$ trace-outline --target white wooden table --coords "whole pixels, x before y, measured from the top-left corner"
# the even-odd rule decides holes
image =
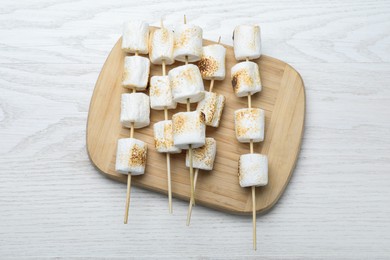
[[[225,259],[251,256],[301,258],[315,257],[334,258],[390,258],[390,1],[255,1],[243,3],[227,0],[190,2],[178,1],[72,1],[68,0],[18,1],[5,0],[0,4],[0,257],[7,257],[151,257],[182,258],[188,256]],[[123,218],[126,187],[100,175],[90,163],[86,152],[85,133],[89,102],[98,74],[110,50],[120,35],[122,22],[128,18],[143,19],[157,25],[160,16],[165,15],[165,24],[181,22],[184,12],[190,21],[203,27],[205,38],[216,40],[221,35],[223,43],[232,44],[232,31],[236,24],[259,23],[262,27],[263,53],[288,62],[300,72],[306,85],[307,107],[305,132],[300,157],[288,188],[278,203],[269,213],[258,217],[258,251],[252,251],[251,217],[230,215],[199,206],[194,209],[191,227],[185,227],[187,203],[174,199],[174,215],[168,215],[166,196],[136,188],[132,190],[131,208],[128,225],[123,225]]]

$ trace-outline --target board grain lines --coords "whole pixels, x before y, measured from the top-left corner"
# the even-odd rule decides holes
[[[382,259],[390,256],[390,189],[390,109],[390,3],[386,1],[254,1],[241,2],[220,0],[195,2],[149,1],[138,2],[128,1],[54,0],[28,1],[2,1],[0,8],[0,252],[1,258],[54,257],[160,257],[181,259],[191,255],[197,258],[303,258]],[[165,16],[166,26],[181,22],[183,13],[194,23],[204,28],[204,39],[220,39],[223,44],[232,45],[232,30],[239,23],[261,23],[263,54],[284,61],[299,71],[305,83],[306,105],[305,131],[298,163],[289,184],[278,203],[266,214],[257,216],[258,251],[251,251],[251,217],[223,213],[198,205],[193,214],[190,228],[185,227],[187,203],[173,199],[174,215],[168,214],[166,196],[134,187],[128,227],[122,224],[125,185],[104,177],[91,165],[86,150],[86,126],[89,104],[96,80],[108,54],[120,36],[122,22],[129,18],[143,19],[158,25],[160,16]]]

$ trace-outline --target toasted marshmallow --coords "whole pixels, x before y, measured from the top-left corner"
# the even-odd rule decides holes
[[[257,108],[242,108],[244,109],[239,109],[235,111],[235,129],[236,137],[240,143],[248,143],[252,140],[254,142],[259,142],[264,140],[264,133],[265,115],[264,110]]]
[[[213,169],[214,162],[216,155],[217,146],[216,142],[214,138],[206,138],[205,145],[201,147],[194,149],[193,150],[193,167],[199,169],[203,170],[207,170],[209,171]],[[187,151],[186,156],[186,167],[190,167],[189,154]]]
[[[205,92],[205,96],[204,99],[199,102],[196,110],[205,114],[205,124],[209,126],[216,127],[220,126],[219,125],[223,109],[225,102],[225,98],[223,95],[217,94],[213,92]]]
[[[122,85],[127,88],[134,89],[141,91],[146,89],[148,81],[150,69],[150,62],[147,58],[140,56],[126,56],[124,62],[124,69]]]
[[[147,144],[140,140],[133,138],[124,138],[118,140],[117,149],[115,170],[120,173],[124,174],[139,175],[144,174],[145,170],[147,154]]]
[[[172,31],[166,28],[160,28],[162,29],[157,29],[151,33],[149,45],[149,58],[153,64],[162,64],[163,59],[167,65],[174,64],[173,52],[174,40],[174,35]]]
[[[134,123],[134,128],[141,128],[150,125],[150,115],[149,98],[150,97],[143,93],[126,93],[121,95],[121,110],[120,121],[123,126],[130,128],[132,123]]]
[[[175,68],[170,70],[168,74],[169,76],[170,85],[172,89],[173,101],[180,103],[186,103],[188,98],[190,101],[190,103],[198,102],[204,98],[204,87],[202,78],[198,67],[192,64],[186,64],[188,65],[179,66]]]
[[[172,93],[170,85],[168,76],[152,76],[150,82],[150,89],[149,93],[150,97],[150,102],[151,108],[157,110],[161,110],[165,109],[165,107],[169,109],[175,109],[177,105],[177,103],[173,101]]]
[[[252,95],[262,90],[262,87],[260,77],[259,68],[257,64],[253,62],[241,62],[231,67],[231,75],[232,85],[235,93],[237,97],[247,96],[248,94]]]
[[[268,184],[268,161],[267,156],[260,154],[245,154],[240,156],[239,161],[239,166],[238,173],[240,185],[242,187],[260,186],[264,186]]]
[[[206,129],[204,121],[204,114],[197,111],[191,112],[181,112],[177,113],[172,116],[173,128],[173,135],[174,145],[182,149],[188,149],[190,144],[193,148],[197,148],[203,146],[205,143],[205,129]]]
[[[174,33],[174,59],[183,62],[188,58],[188,62],[192,62],[199,61],[201,57],[202,51],[202,40],[203,30],[199,26],[187,24],[182,24],[175,27]]]
[[[132,20],[125,23],[123,28],[122,47],[123,50],[128,53],[134,53],[138,52],[140,54],[147,54],[148,52],[149,29],[149,24],[145,22]]]
[[[175,146],[173,142],[173,133],[172,120],[166,120],[155,123],[153,127],[154,131],[154,135],[155,145],[156,150],[161,153],[180,153],[181,149]]]
[[[214,79],[217,80],[223,80],[225,77],[225,64],[226,48],[219,44],[214,44],[207,46],[203,47],[203,51],[201,59],[198,63],[199,68],[203,79],[210,80]]]
[[[261,40],[260,27],[255,25],[240,25],[235,28],[234,33],[234,52],[236,60],[256,59],[261,56]]]

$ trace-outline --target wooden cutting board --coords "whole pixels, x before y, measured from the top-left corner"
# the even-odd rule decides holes
[[[260,59],[253,61],[259,63],[263,91],[252,96],[252,107],[258,107],[265,110],[265,140],[261,143],[254,144],[254,152],[268,155],[269,163],[269,185],[256,189],[256,204],[257,212],[264,212],[272,207],[277,201],[285,189],[293,172],[298,156],[304,127],[305,109],[305,92],[303,82],[297,71],[289,65],[274,58],[262,55]],[[217,142],[217,154],[213,172],[200,171],[196,188],[196,203],[232,213],[245,214],[251,214],[251,188],[240,188],[237,175],[238,159],[241,154],[249,153],[249,144],[243,144],[238,142],[235,137],[233,112],[237,109],[247,107],[247,98],[238,98],[234,95],[230,79],[230,68],[237,63],[234,57],[232,46],[225,46],[227,50],[226,57],[226,77],[224,81],[215,81],[214,90],[227,98],[219,128],[207,127],[207,136],[215,138]],[[119,122],[120,110],[120,100],[121,94],[129,91],[121,86],[125,55],[121,49],[121,39],[119,39],[109,55],[99,75],[90,104],[87,127],[87,149],[91,161],[104,175],[121,182],[127,182],[127,177],[115,172],[115,164],[117,139],[129,137],[129,129],[123,128]],[[148,143],[148,153],[146,171],[144,175],[132,178],[132,184],[140,187],[167,194],[166,155],[155,152],[153,134],[153,124],[164,119],[163,111],[151,110],[151,125],[142,129],[135,129],[135,137]],[[185,167],[185,152],[171,156],[172,182],[172,188],[173,196],[189,201],[189,169]],[[161,66],[151,65],[151,75],[161,75]],[[185,105],[179,105],[175,111],[170,110],[169,118],[178,111],[185,111]],[[177,61],[174,65],[167,67],[167,71],[174,67],[184,64]],[[210,81],[204,80],[205,90],[209,89]],[[208,45],[214,43],[205,39],[203,45]],[[196,109],[196,104],[191,104],[191,110]]]

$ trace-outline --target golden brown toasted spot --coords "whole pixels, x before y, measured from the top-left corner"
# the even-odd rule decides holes
[[[193,150],[193,155],[195,160],[203,162],[206,165],[210,167],[212,166],[213,159],[211,156],[210,150],[208,149],[213,143],[214,142],[210,139],[207,139],[206,137],[205,145],[201,147],[197,148]]]
[[[206,124],[210,124],[212,121],[217,108],[217,95],[213,94],[211,94],[205,101],[203,104],[203,105],[200,110],[200,112],[203,112],[205,116],[205,122]]]
[[[202,57],[200,61],[198,62],[198,66],[203,77],[212,77],[219,67],[217,60],[216,60],[210,56],[205,56],[207,57]]]
[[[260,110],[255,108],[252,108],[241,111],[239,111],[236,115],[237,122],[236,127],[236,132],[238,136],[243,136],[247,134],[249,130],[250,131],[254,131],[258,130],[254,127],[256,126],[250,126],[248,127],[244,126],[242,122],[243,120],[252,122],[253,121],[257,120],[259,116]]]
[[[129,166],[135,167],[138,166],[144,166],[146,163],[146,158],[147,148],[145,147],[139,146],[138,144],[134,144],[134,145],[131,149],[130,157],[129,158],[128,162]]]
[[[205,119],[206,121],[205,114],[202,112],[198,113],[200,114],[200,118],[199,119],[201,120],[197,121],[202,124],[205,124]]]
[[[217,114],[216,112],[214,115],[213,121],[215,117],[215,119],[218,125],[221,118],[223,109],[225,104],[225,100],[226,100],[224,96],[219,96],[218,99],[221,99],[219,106],[219,109],[216,110]]]
[[[164,28],[162,28],[161,31],[161,40],[164,44],[167,40],[168,42],[169,36],[169,34],[168,29]]]
[[[159,79],[155,82],[157,83],[152,87],[150,87],[150,96],[151,96],[159,97],[161,95],[161,91],[159,87],[160,86],[162,86],[160,85],[164,83]]]
[[[179,38],[177,39],[175,39],[174,48],[180,48],[183,46],[189,45],[188,44],[191,38],[195,37],[197,34],[197,30],[194,28],[188,28],[183,32],[181,33]]]
[[[241,85],[247,85],[250,87],[254,86],[253,85],[253,80],[251,76],[249,74],[247,70],[247,69],[244,68],[237,71],[237,72],[232,75],[232,85],[236,93],[238,92]]]
[[[173,146],[174,146],[172,134],[172,125],[169,123],[165,123],[164,126],[163,138],[155,138],[155,147],[157,148],[161,147],[159,148],[167,149],[172,147]]]
[[[182,133],[184,131],[185,127],[185,123],[186,117],[182,114],[177,114],[179,115],[175,115],[173,122],[173,129],[174,133]]]

